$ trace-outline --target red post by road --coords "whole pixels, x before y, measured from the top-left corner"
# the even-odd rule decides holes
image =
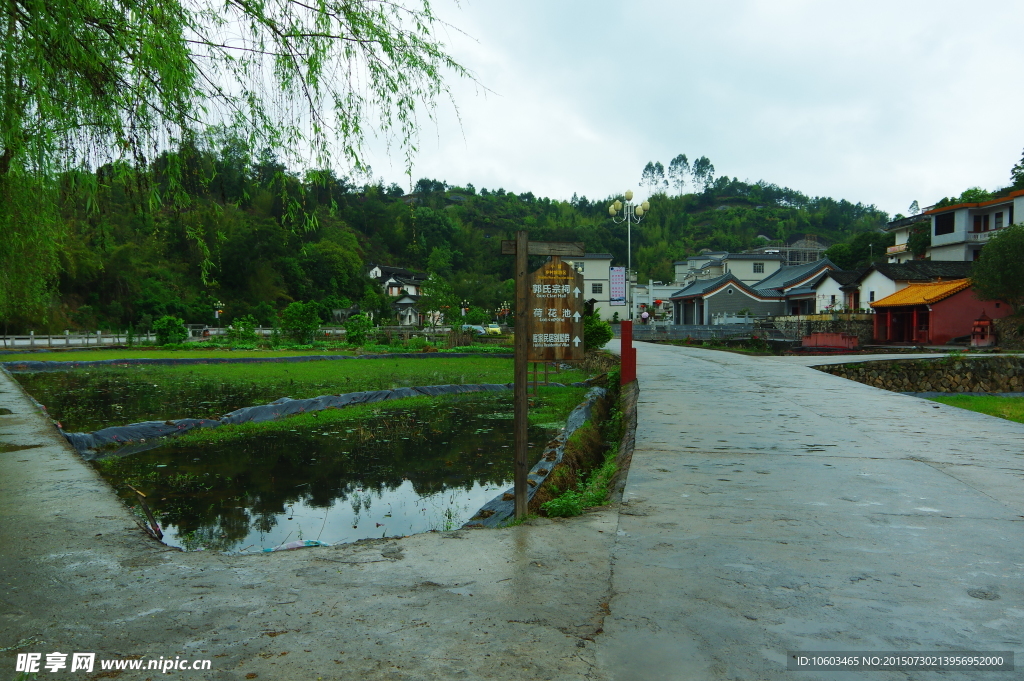
[[[636,379],[636,351],[633,346],[632,337],[632,322],[627,320],[621,322],[620,367],[620,371],[621,385],[626,385],[632,382]]]

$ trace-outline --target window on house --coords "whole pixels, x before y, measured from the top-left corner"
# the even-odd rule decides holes
[[[946,234],[950,234],[954,232],[954,222],[955,216],[954,212],[949,212],[935,216],[934,221],[934,235],[937,236]]]
[[[603,294],[603,284],[599,283],[592,283],[592,294]]]
[[[831,305],[835,305],[836,301],[836,295],[832,294],[831,297],[830,303]]]
[[[585,263],[581,262],[575,264],[579,272],[581,272],[581,273],[585,271]]]
[[[753,264],[753,272],[756,273],[764,273],[764,263],[760,263],[756,262],[754,263]]]
[[[869,294],[869,302],[874,302],[875,300],[875,291],[870,291]]]
[[[997,212],[994,216],[994,229],[998,230],[1003,227],[1003,212]]]

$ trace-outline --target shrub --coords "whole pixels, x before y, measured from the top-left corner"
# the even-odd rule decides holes
[[[349,345],[356,346],[362,346],[366,343],[368,331],[372,328],[372,321],[366,316],[362,314],[357,314],[349,317],[345,324],[346,337],[346,341]]]
[[[236,345],[240,343],[249,344],[254,344],[257,340],[257,335],[255,330],[259,324],[253,315],[246,315],[246,316],[236,319],[227,333],[229,339]]]
[[[180,344],[188,337],[188,332],[183,320],[179,318],[167,315],[162,317],[152,324],[159,345]]]
[[[584,344],[585,350],[595,349],[604,347],[613,336],[613,332],[609,323],[602,320],[596,313],[584,315]]]
[[[318,303],[311,301],[306,303],[298,302],[291,303],[281,314],[281,326],[285,335],[295,342],[301,344],[310,344],[319,328],[321,323],[319,313],[320,307]]]

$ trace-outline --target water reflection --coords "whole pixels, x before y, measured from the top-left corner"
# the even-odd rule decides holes
[[[160,517],[167,543],[189,549],[257,550],[297,540],[318,539],[329,543],[457,528],[478,508],[512,483],[511,394],[448,398],[424,407],[379,409],[374,418],[358,422],[343,421],[297,428],[291,432],[260,435],[226,444],[185,447],[175,443],[134,455],[94,463],[130,505],[136,503],[130,484],[146,493],[148,503]],[[539,457],[552,429],[530,428],[531,458]]]

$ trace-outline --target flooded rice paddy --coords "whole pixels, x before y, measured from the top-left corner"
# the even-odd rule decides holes
[[[317,540],[329,543],[459,528],[481,506],[512,483],[511,395],[441,398],[414,408],[377,408],[361,420],[300,417],[296,428],[198,444],[173,440],[159,448],[119,458],[115,456],[93,463],[130,507],[138,504],[132,486],[144,492],[162,527],[166,543],[189,550],[257,551],[297,540]],[[538,458],[555,429],[530,428],[531,458]]]
[[[295,541],[312,540],[333,543],[457,528],[467,521],[478,508],[512,484],[512,393],[507,392],[424,398],[308,414],[258,426],[224,427],[170,440],[157,448],[124,456],[112,455],[91,463],[141,519],[143,515],[134,488],[143,492],[163,531],[165,543],[188,550],[259,551]],[[149,381],[145,373],[111,370],[16,375],[25,387],[69,431],[85,431],[143,420],[185,416],[215,418],[237,407],[269,402],[282,396],[280,386],[195,379]],[[552,423],[530,426],[531,459],[539,459],[545,444],[562,425],[552,417]],[[560,399],[572,400],[571,390],[560,392]]]

